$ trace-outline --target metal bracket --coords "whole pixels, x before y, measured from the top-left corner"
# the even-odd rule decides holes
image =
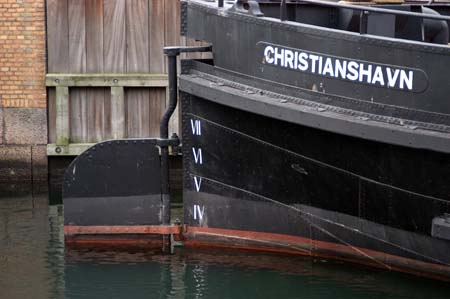
[[[253,0],[237,0],[235,4],[228,11],[240,13],[247,14],[258,17],[263,17],[264,15],[261,11],[259,5],[259,3]]]
[[[184,245],[183,241],[176,241],[174,238],[174,234],[170,234],[170,253],[173,254],[174,254],[175,247],[180,247],[184,246]]]
[[[163,47],[164,54],[168,55],[169,56],[176,56],[180,54],[181,53],[200,52],[211,52],[212,50],[212,46],[202,46],[198,47],[194,46],[193,47],[173,46]]]
[[[443,216],[439,217],[435,217],[432,221],[432,229],[431,233],[432,237],[438,238],[441,239],[450,240],[450,214],[446,213]]]
[[[160,147],[178,146],[180,143],[180,141],[177,135],[174,133],[170,139],[155,138],[156,144]]]

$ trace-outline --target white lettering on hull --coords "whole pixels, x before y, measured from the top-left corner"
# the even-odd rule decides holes
[[[201,136],[201,122],[200,120],[196,120],[190,119],[191,127],[193,136],[194,135]]]
[[[205,206],[195,205],[193,207],[194,220],[198,220],[197,219],[201,221],[203,219],[205,210]]]
[[[192,151],[194,159],[195,164],[203,164],[202,155],[202,151],[200,147],[197,151],[194,147],[192,147]]]
[[[270,45],[265,45],[263,52],[263,63],[299,71],[355,82],[359,82],[382,87],[395,88],[409,91],[414,89],[414,71],[400,68],[391,67],[384,65],[377,65],[377,64],[330,56],[322,55],[297,49],[284,48],[280,46]]]
[[[202,182],[202,178],[200,177],[201,178],[194,176],[194,181],[195,187],[197,192],[200,192],[201,184]]]

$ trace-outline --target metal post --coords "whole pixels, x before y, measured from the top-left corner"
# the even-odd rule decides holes
[[[287,7],[286,0],[282,0],[282,2],[280,4],[280,20],[282,21],[286,21],[287,19]]]
[[[369,11],[361,11],[360,16],[360,34],[367,34],[368,23]]]
[[[218,3],[218,7],[220,7],[220,8],[224,7],[224,0],[219,0]]]

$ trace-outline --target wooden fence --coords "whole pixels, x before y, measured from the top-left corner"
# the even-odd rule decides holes
[[[172,45],[196,45],[200,43],[180,37],[180,0],[47,0],[47,25],[48,67],[47,81],[48,93],[49,144],[47,148],[47,155],[76,155],[92,144],[106,139],[130,137],[158,137],[160,117],[165,110],[167,99],[167,67],[162,47]],[[178,110],[170,123],[169,133],[179,132]]]

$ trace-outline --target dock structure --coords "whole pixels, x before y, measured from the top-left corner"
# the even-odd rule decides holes
[[[179,2],[167,0],[109,1],[80,1],[52,0],[47,3],[48,70],[46,80],[48,91],[49,143],[47,150],[47,155],[76,155],[90,145],[104,140],[131,137],[149,137],[158,135],[160,118],[165,109],[167,80],[166,65],[162,49],[166,45],[176,45],[181,42],[179,24]],[[175,119],[171,129],[177,132],[177,124]],[[70,17],[64,19],[65,14]]]
[[[0,22],[0,183],[43,181],[47,180],[48,161],[64,158],[68,161],[92,145],[108,139],[155,137],[159,135],[159,123],[168,101],[168,85],[166,60],[163,53],[163,46],[182,45],[194,46],[202,43],[180,36],[180,0],[34,0],[13,2],[6,0],[0,0],[0,11],[4,17]],[[169,134],[179,133],[178,110],[169,125]],[[205,54],[191,54],[202,58]]]

